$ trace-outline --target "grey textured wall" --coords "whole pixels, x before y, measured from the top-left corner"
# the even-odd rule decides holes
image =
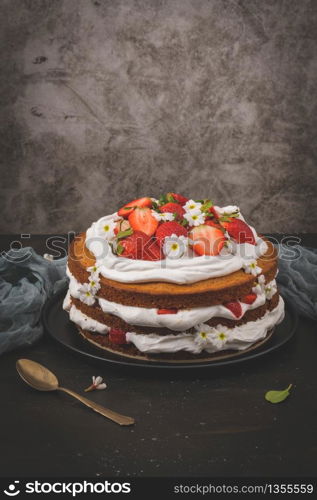
[[[317,141],[316,85],[317,75],[317,0],[1,0],[1,89],[2,110],[1,121],[2,161],[1,232],[52,232],[84,229],[96,218],[115,209],[120,204],[136,197],[174,190],[195,198],[210,197],[219,204],[238,203],[251,222],[261,231],[316,231],[317,192],[316,171]]]

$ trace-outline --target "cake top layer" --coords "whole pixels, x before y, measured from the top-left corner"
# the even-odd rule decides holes
[[[261,269],[257,265],[256,260],[267,251],[267,245],[263,239],[259,237],[254,229],[246,223],[238,207],[234,206],[219,207],[214,205],[210,199],[198,200],[188,199],[176,193],[169,193],[157,199],[148,197],[141,198],[128,203],[113,214],[104,216],[92,224],[86,234],[86,246],[95,257],[98,273],[109,279],[125,283],[153,282],[154,281],[187,284],[216,277],[225,276],[240,269],[255,276],[261,273]]]

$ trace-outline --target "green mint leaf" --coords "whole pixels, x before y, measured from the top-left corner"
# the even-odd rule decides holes
[[[117,238],[118,240],[126,237],[131,235],[132,233],[133,235],[133,230],[132,228],[128,228],[128,229],[124,231],[120,231],[117,235]]]
[[[285,390],[279,391],[268,391],[265,395],[265,399],[270,402],[276,404],[274,403],[279,403],[285,400],[290,394],[290,392],[289,392],[292,386],[292,384],[290,384]]]
[[[205,201],[202,206],[201,209],[204,212],[208,212],[210,207],[214,206],[213,205],[213,204],[211,200],[205,200]]]
[[[166,195],[161,195],[159,199],[159,205],[161,206],[167,203],[167,200]]]

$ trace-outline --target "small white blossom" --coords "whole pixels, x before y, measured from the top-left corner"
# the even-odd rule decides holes
[[[210,336],[213,330],[213,328],[206,324],[199,324],[195,326],[196,333],[195,334],[194,339],[197,344],[202,347],[206,346],[210,341],[211,340]]]
[[[152,214],[155,219],[159,221],[173,221],[174,219],[174,214],[169,212],[164,212],[160,213],[155,211],[156,210],[152,210]]]
[[[183,235],[179,236],[175,235],[177,234],[173,234],[165,238],[163,246],[163,251],[166,256],[170,258],[179,258],[183,256],[188,249],[189,239]]]
[[[190,226],[198,226],[204,223],[205,221],[205,216],[202,212],[198,211],[197,212],[197,213],[192,212],[188,212],[184,214],[184,218],[188,221]]]
[[[87,268],[87,270],[90,274],[93,277],[97,277],[99,276],[100,268],[97,264],[94,264],[94,265]]]
[[[106,388],[107,387],[106,383],[103,383],[103,378],[99,376],[95,377],[94,375],[92,378],[93,383],[87,388],[86,387],[85,392],[89,392],[98,389],[96,390],[101,390]]]
[[[94,296],[100,288],[101,288],[99,276],[90,275],[88,279],[89,279],[89,284],[90,290]]]
[[[102,226],[102,232],[101,230],[102,235],[106,237],[107,241],[108,240],[112,239],[115,235],[114,231],[117,225],[116,222],[109,220],[111,221],[106,221]]]
[[[93,305],[95,301],[95,299],[94,295],[92,291],[89,283],[86,283],[80,286],[79,293],[80,293],[79,298],[82,302],[88,305]]]
[[[195,327],[196,331],[195,337],[195,341],[202,347],[209,345],[213,345],[218,350],[222,349],[225,344],[230,340],[231,336],[231,332],[227,327],[220,325],[216,328],[210,326],[206,324],[200,324]]]
[[[186,211],[184,212],[190,213],[198,211],[200,214],[200,210],[202,206],[202,204],[191,199],[192,200],[188,200],[183,207],[183,209]]]
[[[277,290],[277,289],[276,285],[272,283],[265,287],[265,291],[266,299],[271,300],[274,295],[276,294]]]
[[[248,274],[252,274],[252,275],[256,276],[262,272],[262,270],[257,264],[256,260],[245,263],[243,263],[243,267],[244,271]]]
[[[252,292],[258,295],[262,294],[264,290],[265,280],[265,278],[263,274],[262,273],[259,277],[258,275],[257,282],[256,280],[252,289]]]

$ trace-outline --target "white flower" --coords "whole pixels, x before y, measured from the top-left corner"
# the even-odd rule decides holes
[[[248,274],[252,274],[252,275],[256,276],[262,272],[262,270],[257,264],[256,260],[245,263],[243,263],[243,267],[244,271]]]
[[[92,378],[93,383],[89,387],[85,389],[85,392],[89,392],[98,389],[96,390],[101,390],[106,388],[107,387],[106,383],[103,383],[103,378],[99,376],[95,377],[94,375]]]
[[[169,212],[160,213],[155,211],[156,210],[152,210],[152,214],[155,219],[159,221],[173,221],[174,219],[174,214]]]
[[[274,296],[277,291],[277,289],[276,285],[272,283],[265,287],[265,291],[266,299],[271,300],[273,296]]]
[[[186,211],[184,212],[190,213],[198,211],[200,214],[200,210],[202,206],[202,204],[191,199],[192,200],[187,201],[183,207],[183,209]]]
[[[195,337],[195,341],[202,347],[206,346],[211,344],[219,350],[230,340],[231,335],[230,331],[227,327],[220,325],[217,328],[208,326],[207,324],[200,324],[195,327],[196,331]]]
[[[252,289],[252,292],[258,295],[262,294],[264,290],[265,278],[263,274],[262,273],[259,277],[258,275],[257,282],[256,280]]]
[[[196,213],[194,212],[188,212],[184,214],[184,218],[188,221],[190,226],[198,226],[204,223],[205,221],[205,216],[202,212],[198,211]]]
[[[107,221],[102,225],[102,229],[101,231],[102,235],[106,237],[107,240],[109,240],[115,236],[114,229],[115,229],[117,225],[116,222],[109,220],[111,221]]]
[[[163,250],[164,254],[169,258],[178,258],[182,257],[185,253],[187,251],[189,242],[188,238],[182,235],[178,237],[175,233],[170,236],[164,239]]]
[[[195,334],[194,339],[197,344],[202,347],[206,346],[210,341],[211,340],[210,336],[211,332],[212,334],[213,328],[206,324],[199,324],[195,326],[196,333]]]
[[[79,293],[80,293],[79,298],[82,302],[88,305],[93,305],[95,301],[95,298],[93,293],[91,289],[91,287],[89,283],[86,283],[80,286]]]
[[[88,279],[89,279],[89,283],[90,291],[91,291],[94,296],[98,290],[99,290],[101,286],[100,283],[100,279],[98,275],[90,275]]]
[[[88,267],[87,270],[93,278],[94,277],[98,277],[99,275],[100,269],[98,265],[96,263],[95,265]]]

